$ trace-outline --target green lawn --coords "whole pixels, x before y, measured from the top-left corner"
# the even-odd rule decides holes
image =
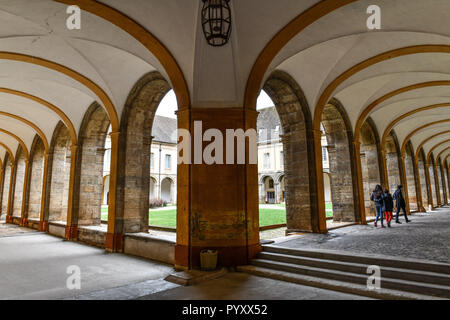
[[[149,224],[156,226],[172,228],[176,228],[176,210],[175,208],[171,210],[166,210],[160,211],[150,210],[149,217]],[[260,214],[259,218],[261,227],[266,226],[282,224],[286,224],[286,214],[285,210],[276,209],[260,208]],[[333,217],[332,210],[332,204],[326,204],[326,217]],[[107,213],[108,209],[106,208],[102,208],[102,220],[107,220],[108,215]],[[275,205],[275,207],[284,207],[284,205]]]

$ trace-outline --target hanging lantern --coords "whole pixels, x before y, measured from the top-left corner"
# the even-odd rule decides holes
[[[230,0],[203,0],[202,17],[202,26],[205,37],[208,43],[213,46],[221,46],[225,45],[228,41],[230,37],[231,33],[231,12],[229,4]]]

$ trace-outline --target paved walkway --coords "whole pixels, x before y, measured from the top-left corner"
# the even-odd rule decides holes
[[[378,254],[405,257],[450,263],[450,207],[445,207],[429,213],[416,213],[410,217],[412,222],[408,224],[404,223],[403,216],[401,219],[402,225],[392,223],[392,228],[374,228],[373,223],[365,226],[360,225],[356,225],[334,230],[325,235],[313,234],[307,234],[299,236],[294,239],[275,244],[279,246],[291,248],[315,248],[363,253]]]

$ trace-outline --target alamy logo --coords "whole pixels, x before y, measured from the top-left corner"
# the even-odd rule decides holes
[[[81,28],[81,9],[77,6],[75,5],[67,6],[66,13],[70,15],[67,19],[66,21],[66,25],[69,30],[80,30]]]
[[[254,129],[249,129],[245,131],[242,129],[228,129],[224,132],[218,129],[209,129],[203,132],[203,125],[202,121],[194,121],[193,136],[190,131],[185,129],[178,129],[178,164],[198,164],[217,165],[252,164],[256,165],[258,162],[258,132]],[[260,130],[259,135],[259,139],[267,140],[269,130]],[[277,131],[272,129],[270,137],[274,137]]]
[[[381,9],[379,6],[375,5],[370,5],[367,9],[367,14],[371,14],[370,15],[367,20],[367,27],[369,30],[373,30],[377,29],[377,30],[381,29]]]
[[[367,281],[367,288],[370,290],[377,290],[381,289],[381,270],[379,266],[374,265],[367,267],[367,274],[369,274],[370,275]]]
[[[81,290],[81,270],[79,266],[74,265],[67,267],[66,273],[71,276],[69,276],[66,281],[66,286],[68,290]]]

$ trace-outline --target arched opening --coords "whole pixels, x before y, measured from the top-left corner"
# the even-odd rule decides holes
[[[366,219],[375,218],[376,214],[374,205],[370,199],[372,192],[378,184],[383,185],[382,176],[380,169],[380,145],[378,133],[375,125],[372,119],[370,117],[362,124],[360,131],[360,148],[361,166],[363,185],[364,204]]]
[[[259,112],[257,128],[259,134],[258,151],[259,164],[258,165],[260,181],[264,175],[278,176],[283,175],[284,198],[285,204],[280,207],[286,210],[286,220],[287,232],[305,231],[310,232],[319,232],[319,218],[317,214],[317,200],[316,181],[314,176],[315,166],[311,113],[305,97],[301,89],[292,77],[283,71],[274,71],[264,85],[260,99],[267,94],[271,101],[262,107],[258,106]],[[265,199],[264,191],[260,183],[260,203]],[[262,221],[261,215],[264,210],[260,209],[260,225]],[[276,187],[278,181],[273,181]],[[275,200],[281,197],[275,195]],[[275,106],[267,108],[271,104]],[[281,211],[273,211],[274,214]]]
[[[414,157],[414,153],[413,146],[410,140],[406,146],[405,159],[404,157],[405,165],[405,173],[408,191],[409,206],[411,211],[419,211],[418,200],[417,202],[416,183],[416,173],[414,165],[415,161]]]
[[[11,171],[12,162],[9,153],[6,153],[5,160],[4,158],[3,165],[3,175],[2,179],[3,183],[2,196],[2,203],[1,207],[2,213],[6,215],[8,212],[9,199],[10,189]]]
[[[154,201],[154,200],[158,199],[159,194],[158,193],[159,187],[158,187],[156,178],[152,177],[150,179],[150,202]]]
[[[65,125],[61,122],[59,122],[55,129],[50,146],[48,174],[51,178],[46,181],[50,184],[47,188],[48,200],[47,202],[48,206],[45,211],[45,216],[44,220],[50,223],[56,223],[66,225],[67,223],[68,203],[71,165],[71,139],[69,131]],[[50,228],[50,232],[52,232],[52,228]]]
[[[386,166],[388,182],[389,183],[388,187],[391,193],[392,193],[396,190],[398,185],[402,184],[401,176],[400,157],[400,150],[397,137],[393,129],[388,136],[386,140],[385,148]]]
[[[37,222],[40,218],[42,198],[42,193],[44,169],[45,153],[45,148],[43,143],[40,137],[36,135],[31,149],[30,156],[30,182],[28,192],[29,193],[28,200],[28,219]]]
[[[356,203],[357,199],[357,192],[354,179],[354,161],[352,143],[353,137],[350,122],[345,112],[343,107],[336,99],[332,99],[325,107],[322,114],[322,119],[323,137],[326,139],[326,149],[328,153],[331,193],[333,216],[333,222],[339,223],[344,222],[356,222],[361,220],[355,209],[359,207]]]
[[[426,168],[426,157],[423,148],[422,148],[419,153],[418,160],[417,158],[418,172],[421,183],[421,187],[422,205],[424,208],[429,207],[430,202],[429,201],[429,195],[428,191],[429,189],[428,180],[428,176]]]
[[[79,148],[77,155],[77,162],[76,166],[78,169],[75,175],[75,183],[74,202],[77,208],[76,213],[78,226],[97,226],[101,225],[102,215],[102,199],[104,190],[103,185],[105,166],[104,162],[106,147],[106,138],[110,124],[109,118],[103,107],[96,103],[90,106],[86,112],[81,126],[78,140]]]
[[[161,183],[161,200],[166,203],[168,204],[172,204],[174,201],[173,195],[174,185],[173,181],[169,178],[165,178]]]
[[[325,171],[324,174],[324,191],[325,199],[326,215],[327,219],[332,219],[333,217],[332,199],[331,188],[331,179],[329,171]]]
[[[13,193],[13,212],[12,214],[15,219],[20,219],[22,215],[23,188],[24,187],[25,179],[26,162],[27,160],[25,152],[22,148],[22,146],[19,146],[16,155],[15,171]]]
[[[118,233],[129,233],[148,232],[149,226],[149,216],[150,180],[152,160],[151,152],[153,137],[152,129],[154,124],[156,111],[162,100],[171,88],[168,82],[157,72],[151,72],[140,79],[131,91],[126,103],[121,119],[121,134],[119,140],[119,147],[122,151],[119,155],[118,168],[117,195],[115,224]],[[170,159],[171,170],[176,170],[176,159]],[[172,133],[171,138],[177,139],[176,133]]]

